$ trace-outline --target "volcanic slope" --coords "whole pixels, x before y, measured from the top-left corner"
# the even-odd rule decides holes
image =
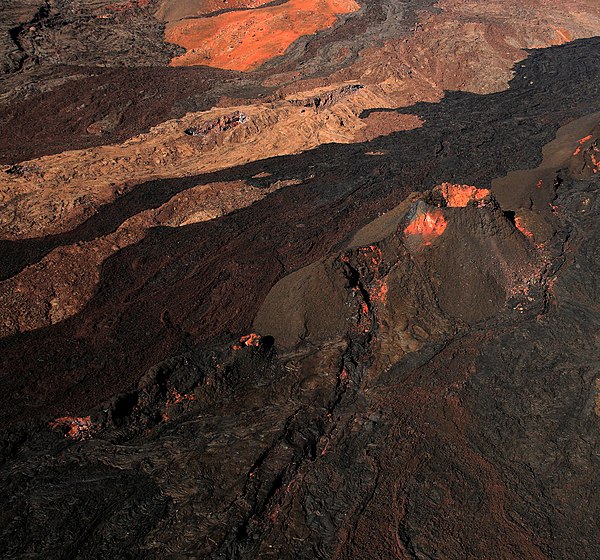
[[[569,38],[593,33],[598,5],[580,0],[573,12],[545,12],[536,4],[514,6],[510,23],[498,24],[499,6],[493,3],[478,8],[479,18],[475,25],[461,3],[441,2],[439,14],[418,13],[419,22],[411,35],[408,26],[417,16],[403,7],[386,11],[386,19],[376,18],[371,5],[331,31],[326,44],[347,45],[349,25],[362,25],[361,42],[375,36],[389,40],[380,48],[363,49],[357,61],[351,56],[333,76],[300,80],[282,70],[298,58],[294,48],[275,67],[241,79],[239,74],[205,73],[199,85],[191,68],[181,75],[177,69],[140,68],[123,74],[112,70],[98,78],[73,80],[47,96],[20,106],[4,121],[9,142],[4,151],[20,153],[42,143],[45,149],[58,143],[82,141],[102,144],[152,122],[164,114],[212,102],[225,90],[252,92],[250,83],[260,80],[281,86],[270,98],[244,105],[221,99],[219,107],[166,122],[119,145],[109,145],[89,150],[71,150],[54,156],[25,161],[5,168],[0,223],[4,256],[0,297],[6,309],[0,328],[2,335],[25,331],[57,323],[81,311],[98,289],[102,263],[120,250],[142,239],[149,228],[160,224],[171,227],[213,218],[250,204],[272,190],[301,183],[310,173],[272,183],[261,195],[255,186],[240,181],[221,181],[191,189],[169,201],[160,193],[155,193],[165,206],[145,212],[150,203],[147,191],[133,192],[139,184],[156,179],[191,176],[270,156],[306,150],[326,142],[354,142],[420,126],[423,122],[417,115],[371,109],[409,105],[416,100],[440,100],[444,88],[456,88],[483,93],[502,89],[510,76],[510,63],[527,55],[522,49],[535,44],[552,44]],[[143,15],[138,4],[125,9],[97,13],[96,19],[104,22],[104,16],[134,18]],[[97,232],[93,218],[97,211],[112,213],[112,226]],[[126,195],[129,215],[113,212],[109,203]],[[326,58],[329,51],[318,34],[308,42],[320,44],[315,60]],[[461,48],[451,49],[444,36],[461,36]],[[25,237],[40,237],[25,250],[21,241]],[[52,11],[42,21],[63,21]],[[311,75],[305,55],[302,74]],[[395,34],[406,35],[404,40],[390,38]],[[38,56],[39,67],[49,64]],[[124,77],[129,88],[120,87]],[[167,10],[162,17],[174,18]],[[434,61],[444,59],[443,67]]]
[[[7,56],[0,94],[3,114],[0,226],[0,496],[0,554],[7,558],[481,558],[598,559],[597,460],[600,405],[598,370],[598,193],[600,169],[600,38],[600,22],[598,2],[574,0],[568,11],[549,2],[372,2],[269,54],[250,72],[207,67],[168,68],[184,51],[165,41],[172,27],[251,19],[260,13],[285,13],[293,3],[234,3],[225,11],[192,1],[18,2],[5,9]]]
[[[100,291],[78,315],[49,327],[2,340],[3,371],[20,373],[4,376],[4,444],[2,548],[5,557],[39,553],[59,557],[200,555],[211,558],[437,558],[482,558],[492,549],[502,558],[596,558],[597,512],[592,496],[598,483],[593,456],[598,444],[597,317],[597,122],[584,116],[598,106],[599,39],[590,39],[534,53],[518,67],[508,91],[485,95],[452,92],[440,102],[411,107],[425,125],[360,144],[334,145],[191,178],[148,183],[148,193],[161,185],[164,201],[203,182],[242,181],[266,189],[275,181],[303,181],[277,189],[248,207],[214,220],[148,231],[144,239],[112,256],[103,267]],[[491,181],[515,169],[534,168],[561,126],[577,119],[581,134],[564,166],[540,186],[526,183],[496,199]],[[93,218],[94,236],[117,216],[132,214],[123,197]],[[524,212],[534,215],[531,233],[516,219]]]
[[[122,197],[64,237],[5,242],[6,268],[26,258],[32,264],[56,245],[76,245],[112,231],[129,216],[163,205],[173,196],[199,186],[226,181],[244,181],[260,189],[281,182],[292,182],[246,208],[218,219],[175,227],[150,227],[142,240],[122,249],[106,260],[93,297],[73,316],[41,330],[11,336],[2,340],[5,368],[18,356],[22,373],[18,378],[5,377],[9,386],[29,387],[31,378],[38,378],[39,363],[45,363],[47,387],[54,387],[44,402],[54,402],[57,411],[63,406],[62,399],[85,399],[86,405],[136,383],[143,371],[187,339],[198,342],[228,332],[243,332],[249,329],[253,316],[272,284],[282,275],[323,257],[363,222],[398,204],[412,191],[447,182],[485,186],[514,167],[526,168],[539,157],[541,147],[552,139],[559,125],[584,114],[599,98],[595,79],[598,56],[595,39],[539,52],[520,66],[509,91],[485,96],[458,93],[448,94],[442,103],[419,105],[410,110],[426,121],[422,128],[383,137],[364,144],[325,146],[304,154],[265,161],[201,176],[146,183]],[[25,283],[8,282],[4,309],[15,311],[5,317],[7,328],[35,320],[34,313],[46,314],[43,306],[22,305],[38,287]],[[61,284],[56,280],[54,296],[60,305]],[[40,274],[53,274],[51,261],[48,268],[38,268]],[[101,379],[88,372],[102,370]],[[73,392],[63,392],[69,386],[80,387]],[[122,376],[123,363],[130,374]],[[20,314],[27,308],[31,318]],[[9,402],[7,418],[12,414]]]
[[[35,550],[73,557],[100,557],[126,550],[129,555],[161,558],[172,552],[215,558],[288,558],[483,557],[490,548],[506,558],[594,558],[593,536],[598,530],[594,501],[587,498],[597,482],[592,450],[598,441],[597,366],[589,358],[597,352],[595,303],[597,262],[594,253],[598,216],[598,175],[580,182],[565,169],[556,171],[560,185],[553,200],[560,213],[547,215],[557,232],[538,249],[515,226],[490,193],[459,184],[451,188],[465,199],[457,204],[445,186],[413,196],[395,210],[364,227],[334,255],[291,274],[275,286],[260,309],[254,324],[275,337],[254,335],[178,354],[150,369],[137,387],[81,417],[62,417],[45,426],[14,429],[5,442],[11,468],[2,484],[12,498],[4,512],[6,557]],[[267,310],[275,299],[288,321],[281,323]],[[40,524],[26,530],[25,512],[33,512]],[[94,531],[82,541],[80,535],[92,518]],[[58,501],[68,497],[70,506],[57,514]],[[576,461],[565,473],[564,452]],[[298,315],[305,321],[299,330],[295,327]]]

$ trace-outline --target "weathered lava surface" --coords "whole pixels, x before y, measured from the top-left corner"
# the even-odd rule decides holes
[[[3,10],[4,73],[0,82],[0,555],[4,558],[596,559],[600,557],[600,14],[596,3],[577,0],[571,10],[553,2],[522,2],[504,14],[502,3],[441,0],[435,6],[428,2],[360,2],[340,18],[302,16],[311,36],[288,36],[284,47],[267,50],[292,23],[284,17],[295,2],[21,1]],[[250,57],[239,66],[211,54],[186,52],[169,42],[175,28],[194,28],[217,42],[225,40],[213,29],[222,22],[253,22],[242,29],[236,48]],[[209,66],[172,67],[181,56],[187,64],[211,55]],[[254,37],[254,26],[275,26]]]

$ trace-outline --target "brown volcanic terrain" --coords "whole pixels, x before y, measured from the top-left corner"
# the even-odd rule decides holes
[[[433,2],[274,2],[21,0],[2,6],[3,73],[0,79],[0,329],[0,492],[6,505],[0,515],[0,552],[5,558],[205,558],[596,559],[600,554],[596,492],[599,437],[597,196],[600,165],[600,8],[596,2],[442,0]]]
[[[173,59],[171,64],[175,66],[204,65],[234,70],[250,70],[272,58],[284,54],[285,50],[298,38],[332,26],[336,20],[336,16],[357,11],[360,6],[353,0],[290,0],[283,3],[246,12],[242,15],[238,12],[220,14],[209,18],[191,19],[170,24],[166,30],[165,38],[168,42],[178,44],[186,49],[186,53]]]
[[[6,239],[55,235],[74,227],[95,213],[99,207],[112,201],[143,181],[206,172],[266,157],[310,149],[324,142],[346,142],[371,139],[379,135],[420,126],[422,122],[416,116],[374,112],[361,119],[364,108],[408,105],[418,99],[438,100],[444,88],[463,89],[485,93],[504,87],[498,80],[509,79],[510,64],[524,56],[523,51],[506,45],[530,46],[538,42],[554,43],[553,24],[560,20],[581,35],[593,33],[587,20],[598,12],[597,6],[582,2],[579,12],[535,18],[535,27],[524,25],[535,6],[516,10],[510,38],[503,34],[507,26],[496,29],[499,6],[487,4],[478,19],[491,22],[472,24],[467,5],[447,2],[438,15],[424,17],[415,34],[404,41],[366,52],[362,60],[343,72],[337,87],[323,86],[302,92],[290,92],[289,87],[269,101],[254,105],[221,108],[167,122],[120,145],[73,151],[21,164],[22,171],[5,176],[5,206],[0,210],[1,226]],[[45,261],[26,272],[23,278],[15,277],[0,289],[7,309],[2,332],[7,333],[48,325],[72,315],[81,309],[96,289],[100,263],[124,245],[109,238],[99,241],[105,248],[98,251],[96,242],[72,250],[62,246]],[[22,288],[23,281],[29,286],[39,286],[26,279],[31,275],[53,275],[66,268],[80,270],[79,274],[71,276],[62,297],[55,296],[53,286],[44,284],[41,293]],[[239,127],[213,127],[202,141],[184,134],[183,130],[230,115],[242,110],[247,120]],[[129,107],[118,112],[110,108],[108,115],[87,125],[88,136],[104,136],[119,127],[124,115],[134,113]],[[440,40],[440,36],[460,36],[466,46],[463,52]],[[128,245],[140,239],[145,228],[128,223],[127,231],[137,227],[137,233],[127,235]],[[387,67],[372,78],[371,68],[377,68],[377,57],[386,60]],[[483,46],[470,45],[470,38],[477,40],[482,34],[487,40]],[[297,131],[291,138],[290,127]],[[12,203],[18,197],[19,205]]]

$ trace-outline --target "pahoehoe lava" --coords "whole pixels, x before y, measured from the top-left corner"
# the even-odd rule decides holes
[[[359,117],[414,115],[423,124],[361,141],[321,143],[314,148],[182,176],[153,179],[134,184],[79,223],[56,234],[0,238],[0,353],[0,554],[6,558],[334,558],[591,560],[600,557],[600,517],[596,501],[600,436],[599,314],[600,122],[592,116],[600,110],[600,36],[531,51],[515,65],[508,89],[489,93],[447,90],[439,101],[417,97],[404,106],[366,106]],[[175,131],[186,113],[221,106],[276,102],[279,96],[267,77],[303,69],[305,80],[324,80],[354,63],[377,32],[382,42],[409,32],[430,3],[400,4],[383,16],[376,1],[312,38],[301,38],[283,55],[248,73],[205,68],[101,68],[94,55],[77,69],[63,65],[75,50],[57,48],[57,25],[68,36],[85,15],[85,34],[100,26],[97,41],[116,50],[100,54],[108,61],[131,40],[127,25],[142,37],[126,63],[138,67],[149,56],[176,56],[175,46],[157,42],[163,25],[153,18],[159,3],[141,0],[113,6],[99,0],[94,12],[63,20],[62,2],[50,2],[55,20],[33,14],[18,31],[20,53],[1,91],[9,92],[31,72],[42,85],[45,57],[57,56],[60,80],[80,71],[78,79],[37,91],[20,103],[5,97],[6,122],[22,124],[12,145],[4,134],[2,175],[45,163],[42,156],[122,142],[168,120]],[[88,300],[69,315],[47,325],[26,308],[22,327],[13,322],[14,297],[39,289],[27,283],[30,269],[49,270],[49,257],[133,229],[139,216],[145,216],[142,234],[98,259],[99,276]],[[210,186],[233,184],[252,191],[251,201],[210,217],[166,225],[155,218],[171,201]],[[73,119],[64,138],[56,133],[62,119],[87,96],[115,82],[115,90],[104,100],[93,100],[87,120]],[[542,151],[567,127],[575,139],[559,166],[542,169]],[[86,130],[99,104],[122,124],[91,138]],[[140,99],[128,104],[127,72],[146,87],[151,117]],[[526,169],[531,183],[501,180],[513,171]],[[37,111],[48,127],[37,141],[33,118]],[[0,204],[20,204],[5,191]],[[339,48],[347,55],[323,62]],[[253,11],[251,3],[226,12]],[[320,110],[306,102],[306,114]]]

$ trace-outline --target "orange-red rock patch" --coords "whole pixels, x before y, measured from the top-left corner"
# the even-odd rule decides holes
[[[260,343],[262,337],[259,335],[255,333],[251,333],[243,336],[240,338],[240,342],[246,346],[250,346],[257,347],[261,344]]]
[[[244,71],[253,69],[270,59],[283,54],[290,45],[301,36],[311,34],[334,25],[338,15],[350,13],[359,10],[359,5],[353,0],[291,0],[282,5],[235,12],[224,13],[210,18],[190,19],[172,23],[167,26],[165,33],[166,40],[187,49],[186,54],[173,58],[171,65],[178,66],[204,65],[226,69]]]
[[[75,440],[85,439],[91,437],[92,429],[92,424],[90,415],[85,417],[64,417],[58,418],[48,424],[51,429],[62,429],[65,433],[65,437]]]
[[[527,237],[527,238],[532,239],[534,238],[534,234],[526,227],[522,218],[516,215],[515,220],[515,225],[520,232]]]
[[[443,183],[437,187],[444,198],[448,207],[466,207],[470,201],[474,201],[478,203],[483,203],[490,195],[489,189],[474,187],[476,186],[466,185]]]
[[[579,140],[578,144],[579,144],[575,151],[574,150],[573,156],[575,156],[579,154],[582,150],[582,146],[587,142],[592,139],[592,135],[591,134]]]
[[[236,344],[232,347],[234,351],[242,350],[243,346],[250,347],[257,347],[260,345],[262,338],[261,336],[255,333],[251,333],[240,338],[240,344]]]
[[[426,212],[418,213],[405,228],[404,232],[406,236],[419,235],[426,239],[430,240],[443,234],[447,226],[447,221],[440,210],[431,210]]]

